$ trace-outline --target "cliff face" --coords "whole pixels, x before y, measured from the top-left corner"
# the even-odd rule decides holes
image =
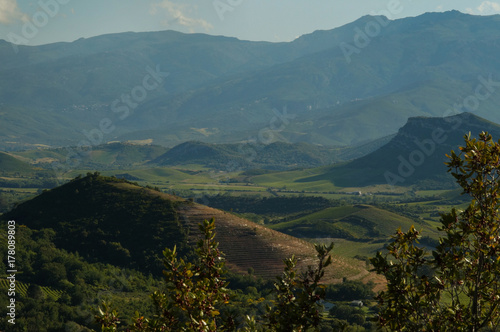
[[[494,138],[496,137],[500,138],[500,126],[470,113],[463,113],[452,116],[443,118],[414,117],[409,119],[406,125],[401,128],[395,138],[382,149],[389,149],[399,153],[410,152],[414,149],[419,148],[425,151],[422,145],[434,143],[437,152],[441,151],[445,151],[449,152],[451,149],[455,149],[463,143],[463,137],[470,132],[472,136],[477,136],[481,131],[486,131],[492,134]]]
[[[470,113],[462,113],[454,116],[442,118],[413,117],[402,127],[391,141],[376,151],[366,156],[356,160],[342,167],[332,169],[332,173],[338,172],[341,168],[353,175],[348,179],[356,185],[378,184],[407,185],[426,180],[434,180],[452,184],[453,180],[447,173],[447,169],[444,163],[447,161],[446,154],[449,154],[451,150],[458,151],[459,146],[463,145],[465,135],[469,133],[476,138],[481,131],[489,132],[496,139],[500,139],[500,126]]]

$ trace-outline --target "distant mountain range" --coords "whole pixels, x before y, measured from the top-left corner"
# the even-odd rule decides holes
[[[73,166],[83,169],[89,169],[102,171],[116,169],[129,169],[138,167],[173,166],[198,164],[209,168],[227,171],[245,170],[259,168],[265,169],[280,170],[323,166],[338,162],[348,161],[365,155],[376,150],[388,142],[393,136],[388,136],[369,143],[347,147],[324,147],[306,143],[293,143],[276,142],[269,144],[248,143],[232,144],[221,144],[192,141],[182,143],[170,149],[161,146],[144,143],[117,142],[97,145],[74,160],[79,164]],[[66,163],[67,159],[72,148],[64,148],[40,149],[12,152],[11,155],[0,152],[0,166],[5,165],[1,170],[5,171],[14,169],[18,172],[24,169],[34,169],[29,163],[38,167],[51,169],[51,164],[55,162]]]
[[[337,29],[314,32],[287,43],[249,42],[233,38],[173,32],[123,33],[33,47],[20,46],[17,55],[8,42],[0,41],[0,150],[11,150],[41,146],[98,145],[109,141],[150,140],[155,144],[171,147],[187,141],[218,143],[253,141],[268,143],[279,141],[308,143],[327,146],[360,144],[395,133],[411,116],[444,116],[469,110],[491,121],[500,122],[497,106],[500,101],[500,63],[496,60],[500,50],[500,16],[474,16],[452,11],[390,21],[383,17],[366,16]],[[379,30],[366,30],[378,24]]]

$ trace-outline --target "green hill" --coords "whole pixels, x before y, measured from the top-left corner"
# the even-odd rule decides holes
[[[124,181],[111,178],[105,178],[95,175],[89,175],[83,178],[78,178],[60,187],[55,188],[19,205],[12,211],[2,216],[2,220],[12,220],[36,230],[50,228],[57,232],[53,242],[59,247],[72,252],[78,252],[86,259],[92,262],[102,262],[132,268],[140,268],[158,273],[161,268],[161,251],[169,244],[181,246],[186,237],[178,219],[174,202],[143,194],[139,191],[124,190],[116,187]]]
[[[18,175],[25,174],[32,175],[35,170],[35,168],[29,164],[18,159],[13,156],[6,153],[0,152],[0,175],[7,175],[17,173]]]
[[[451,150],[458,151],[458,147],[463,145],[465,135],[470,132],[473,137],[477,137],[480,132],[487,131],[496,139],[500,139],[500,125],[491,122],[470,113],[463,113],[445,118],[417,117],[411,118],[388,143],[377,150],[353,161],[330,166],[298,171],[290,171],[252,176],[251,181],[257,184],[274,187],[286,187],[292,189],[299,190],[330,191],[345,187],[357,188],[372,185],[386,185],[385,190],[392,191],[391,186],[408,186],[417,184],[422,188],[434,189],[439,188],[452,188],[456,186],[453,177],[447,173],[447,169],[444,164],[447,160],[446,156]]]
[[[50,188],[55,186],[57,182],[56,181],[53,172],[34,166],[25,161],[25,158],[21,158],[7,153],[0,152],[0,188],[8,188],[8,190],[15,188]],[[0,197],[0,210],[4,208],[1,197]],[[4,193],[0,192],[0,196]]]
[[[42,327],[48,331],[78,330],[83,331],[98,330],[100,326],[94,321],[90,308],[97,308],[104,299],[118,310],[124,327],[131,323],[130,318],[138,311],[147,316],[154,315],[149,294],[163,287],[165,281],[161,281],[161,253],[163,248],[176,246],[180,255],[191,259],[191,251],[200,236],[198,225],[203,219],[212,218],[216,220],[216,240],[231,273],[227,273],[233,304],[227,312],[253,312],[255,301],[261,302],[270,292],[273,278],[283,272],[283,259],[294,256],[298,259],[298,268],[302,270],[314,263],[316,252],[312,244],[228,213],[114,178],[103,177],[96,173],[79,177],[64,185],[53,189],[19,205],[8,213],[0,216],[0,223],[7,229],[7,220],[15,220],[16,258],[16,304],[22,314],[16,315],[16,330],[27,330]],[[332,263],[321,280],[328,283],[345,280],[374,281],[380,286],[385,282],[369,271],[364,262],[339,256],[333,253]],[[0,304],[8,305],[7,282],[0,282]],[[0,233],[0,244],[5,258],[7,253],[7,233]],[[8,325],[5,318],[0,320],[0,329],[7,330]],[[4,263],[0,263],[4,274],[8,269]]]
[[[390,138],[383,138],[378,140],[356,146],[344,147],[332,147],[320,146],[307,143],[295,143],[275,142],[268,144],[253,144],[249,143],[231,144],[217,144],[194,141],[186,142],[176,146],[154,160],[151,163],[163,166],[198,164],[226,171],[232,167],[238,170],[259,169],[285,170],[287,169],[316,167],[349,160],[368,154],[386,143]]]
[[[314,176],[298,176],[290,173],[289,183],[301,184],[304,188],[309,183],[328,181],[339,187],[359,187],[377,184],[400,185],[406,186],[418,183],[423,186],[440,187],[454,187],[454,180],[447,172],[444,164],[447,160],[446,155],[452,150],[458,151],[458,147],[463,144],[463,137],[470,132],[473,136],[477,136],[481,131],[488,131],[496,138],[500,138],[500,126],[470,113],[464,113],[444,118],[412,117],[387,144],[372,153],[347,163],[315,170]],[[285,181],[287,174],[280,174],[281,181]]]
[[[329,164],[335,161],[334,153],[336,149],[332,148],[320,147],[309,144],[293,144],[280,142],[276,142],[269,144],[214,144],[199,142],[187,142],[174,147],[152,162],[164,166],[188,164],[201,164],[205,166],[224,170],[234,166],[238,169],[263,168],[272,169],[285,169],[301,167],[312,167],[322,165]]]
[[[403,216],[375,207],[368,205],[356,205],[352,206],[330,207],[294,220],[277,224],[270,226],[274,229],[297,237],[316,238],[340,238],[358,241],[370,241],[376,239],[386,239],[394,234],[394,230],[400,227],[403,229],[409,229],[415,222]],[[429,225],[422,224],[418,227],[424,227],[426,235],[434,234],[435,230]]]
[[[248,165],[242,156],[238,155],[237,146],[235,145],[219,144],[212,144],[194,141],[192,142],[187,142],[176,146],[154,160],[153,163],[161,165],[201,164],[209,166],[219,165],[222,167],[231,161]]]

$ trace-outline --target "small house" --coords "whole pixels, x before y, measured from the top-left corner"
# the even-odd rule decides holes
[[[357,307],[363,307],[363,305],[364,305],[362,301],[356,300],[352,301],[350,304],[350,306]]]

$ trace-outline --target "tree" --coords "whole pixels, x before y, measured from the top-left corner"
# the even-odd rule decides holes
[[[46,296],[46,295],[41,288],[41,287],[35,284],[30,284],[27,290],[27,296],[30,298],[37,300],[43,300]]]
[[[417,246],[421,234],[413,227],[406,233],[398,230],[392,243],[387,247],[389,254],[383,255],[379,252],[372,260],[376,272],[385,276],[388,283],[387,290],[379,294],[378,299],[382,307],[379,316],[379,325],[399,331],[478,331],[484,328],[497,329],[500,323],[500,226],[499,222],[500,192],[500,142],[494,142],[490,134],[484,132],[479,135],[479,139],[471,138],[470,134],[465,136],[465,145],[458,156],[453,150],[447,163],[448,169],[462,188],[464,194],[469,195],[472,200],[464,211],[453,210],[441,217],[442,226],[438,229],[444,232],[444,236],[440,238],[439,244],[430,257],[424,249]]]
[[[310,328],[318,329],[321,319],[321,309],[319,301],[325,298],[325,292],[326,286],[319,284],[325,273],[325,268],[331,264],[332,259],[329,254],[333,247],[333,243],[328,247],[321,245],[316,246],[318,265],[314,270],[310,265],[306,271],[299,279],[297,276],[296,265],[297,261],[295,257],[289,259],[285,259],[285,268],[282,276],[277,278],[279,282],[275,283],[276,295],[276,300],[273,307],[268,307],[268,319],[266,331],[281,331],[285,332],[298,331],[306,331]]]
[[[225,303],[229,298],[223,275],[225,271],[225,264],[218,247],[218,243],[214,241],[215,233],[215,222],[213,218],[210,222],[206,220],[199,227],[205,237],[198,242],[196,250],[197,261],[193,264],[177,258],[176,247],[172,250],[167,249],[163,252],[165,269],[164,273],[166,284],[165,291],[157,291],[153,293],[152,297],[158,316],[151,320],[139,317],[134,324],[135,331],[224,331],[232,322],[222,322],[216,318],[220,315],[219,307]]]
[[[215,222],[213,218],[199,226],[204,238],[198,242],[195,252],[197,259],[192,264],[177,257],[176,249],[166,249],[163,253],[165,283],[165,290],[153,292],[152,297],[157,315],[150,319],[138,314],[130,328],[131,331],[201,331],[205,332],[218,331],[236,331],[238,328],[236,320],[245,321],[244,326],[240,326],[240,331],[272,331],[301,332],[312,328],[319,331],[322,307],[317,303],[325,297],[325,286],[320,284],[327,266],[331,264],[330,252],[334,244],[327,247],[323,245],[316,246],[318,260],[318,266],[314,268],[310,267],[302,274],[297,272],[295,258],[286,259],[283,276],[277,278],[275,285],[276,298],[263,320],[252,317],[221,317],[221,309],[231,300],[225,277],[225,264],[221,253],[218,248],[218,243],[214,241],[215,235]],[[96,312],[95,319],[102,327],[102,331],[116,331],[119,321],[118,314],[105,303]]]

